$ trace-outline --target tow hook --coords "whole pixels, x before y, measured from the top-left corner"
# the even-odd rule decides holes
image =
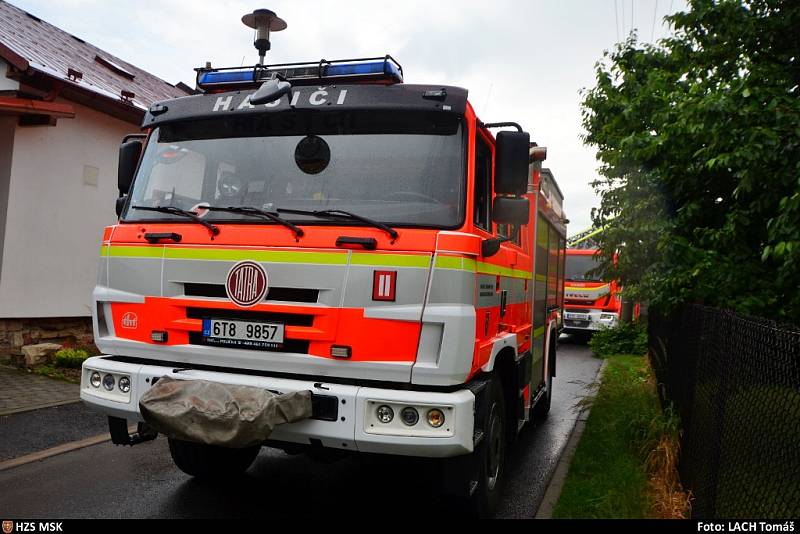
[[[154,430],[145,423],[140,421],[137,425],[137,430],[134,434],[129,434],[127,420],[121,418],[108,416],[109,429],[111,436],[112,443],[119,445],[131,446],[148,441],[154,440],[158,436],[158,432]]]

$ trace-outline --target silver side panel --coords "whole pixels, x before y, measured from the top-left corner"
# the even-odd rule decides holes
[[[423,327],[417,355],[417,360],[412,373],[411,383],[423,385],[453,385],[465,383],[471,369],[475,338],[475,306],[465,304],[433,305],[428,304],[423,315]]]
[[[163,258],[138,258],[118,257],[110,256],[108,260],[108,285],[115,290],[142,295],[153,296],[162,296],[162,280]]]

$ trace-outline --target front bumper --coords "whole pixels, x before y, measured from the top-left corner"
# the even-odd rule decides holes
[[[599,309],[581,309],[580,311],[576,310],[568,310],[564,312],[564,332],[569,333],[584,333],[593,332],[607,328],[614,328],[618,323],[618,314],[610,312],[605,312]]]
[[[249,375],[227,372],[176,369],[162,366],[114,361],[105,356],[88,358],[83,365],[81,385],[81,399],[92,408],[107,415],[133,421],[143,421],[139,408],[139,398],[150,388],[154,381],[166,376],[177,379],[206,380],[229,384],[254,386],[282,393],[305,390],[337,399],[338,412],[334,421],[311,419],[278,426],[270,437],[270,441],[306,444],[319,443],[325,447],[364,452],[426,457],[451,457],[470,453],[473,449],[474,411],[475,395],[467,389],[447,393],[399,390]],[[90,377],[96,370],[102,377],[111,374],[117,384],[123,375],[130,378],[130,391],[123,393],[116,387],[109,391],[101,384],[98,388],[91,384]],[[425,419],[425,410],[439,407],[445,414],[445,424],[438,429],[430,428]],[[400,410],[406,406],[413,406],[420,412],[420,421],[412,427],[406,427],[400,420]],[[374,415],[376,407],[387,404],[396,412],[392,423],[384,425],[376,421]]]

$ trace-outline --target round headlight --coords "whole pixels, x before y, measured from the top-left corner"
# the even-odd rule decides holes
[[[90,382],[93,387],[98,388],[100,387],[102,381],[100,373],[96,371],[93,371],[90,377]]]
[[[103,387],[109,391],[113,391],[115,384],[115,380],[114,376],[110,374],[106,374],[103,378]]]
[[[124,393],[126,393],[130,391],[131,385],[130,378],[126,376],[124,376],[119,379],[118,386],[118,388]]]
[[[382,405],[377,408],[376,413],[378,420],[382,423],[386,424],[390,423],[393,419],[394,415],[392,408],[386,405]]]
[[[404,424],[408,426],[414,426],[419,420],[419,416],[418,412],[415,408],[411,407],[405,407],[401,412],[401,418]]]
[[[427,412],[427,420],[429,425],[435,428],[439,428],[444,424],[445,420],[444,414],[441,410],[437,409],[432,409]]]

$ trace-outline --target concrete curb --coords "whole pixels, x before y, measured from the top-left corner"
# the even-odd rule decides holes
[[[101,443],[111,440],[110,434],[103,434],[81,440],[56,446],[42,451],[39,451],[15,458],[0,462],[0,472],[34,462],[42,460],[58,455]]]
[[[50,448],[0,462],[0,472],[45,459],[91,446],[106,442],[111,440],[111,435],[107,433],[67,443]],[[136,426],[129,426],[129,432],[135,432]]]
[[[585,428],[591,409],[590,404],[579,413],[575,424],[552,476],[534,519],[551,519],[554,508],[558,501],[568,474],[570,466]],[[595,377],[595,382],[601,380],[608,360],[604,360]],[[585,398],[594,398],[596,390]]]

